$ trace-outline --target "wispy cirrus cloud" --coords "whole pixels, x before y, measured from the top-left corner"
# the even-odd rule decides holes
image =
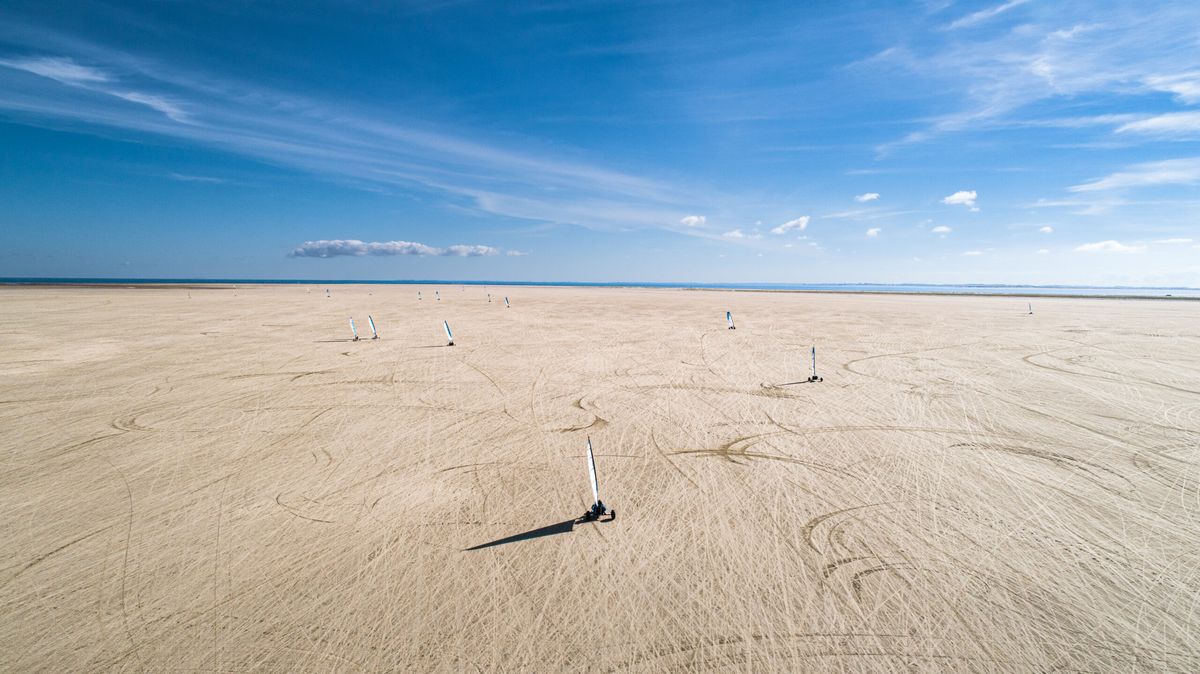
[[[1061,1],[1035,4],[1016,0],[997,4],[958,19],[945,28],[978,27],[970,41],[955,39],[953,31],[942,33],[947,39],[908,39],[880,52],[870,64],[873,69],[889,68],[945,89],[949,110],[923,119],[916,129],[876,147],[878,157],[886,157],[906,146],[933,141],[948,134],[969,134],[995,129],[1030,127],[1077,128],[1115,126],[1138,121],[1136,113],[1100,108],[1097,113],[1063,117],[1057,101],[1072,102],[1091,95],[1094,102],[1116,96],[1125,98],[1122,108],[1127,111],[1130,97],[1170,92],[1179,103],[1191,104],[1200,101],[1200,73],[1194,60],[1181,56],[1195,52],[1194,26],[1200,21],[1200,4],[1175,2],[1148,13],[1134,3]],[[1015,8],[1029,4],[1029,11],[1012,12]],[[1124,138],[1135,139],[1135,134],[1126,131]]]
[[[120,87],[111,74],[99,68],[78,63],[69,57],[36,56],[13,59],[0,59],[0,66],[50,79],[68,86],[103,94],[150,108],[177,122],[188,123],[189,117],[186,111],[178,104],[161,95],[151,94]]]
[[[192,175],[173,172],[166,175],[170,179],[182,182],[193,182],[215,184],[222,184],[227,182],[225,179],[207,176]]]
[[[1188,72],[1178,73],[1171,75],[1153,75],[1145,78],[1146,85],[1155,90],[1168,92],[1174,94],[1179,101],[1186,104],[1200,103],[1200,70]]]
[[[1128,133],[1151,136],[1164,137],[1187,137],[1200,135],[1200,111],[1189,111],[1163,114],[1124,124],[1116,129],[1116,133]]]
[[[72,59],[65,57],[44,57],[31,57],[0,59],[0,66],[24,71],[33,74],[52,79],[61,83],[75,86],[86,85],[90,86],[111,81],[111,77],[103,71],[96,68],[77,63]]]
[[[1184,185],[1200,183],[1200,157],[1195,157],[1141,163],[1092,181],[1071,186],[1068,191],[1078,193],[1161,185]]]
[[[1130,205],[1127,200],[1106,195],[1102,197],[1088,199],[1084,197],[1061,199],[1039,199],[1033,203],[1025,205],[1026,208],[1067,208],[1074,209],[1071,213],[1077,215],[1084,215],[1095,216],[1107,214],[1115,208]]]
[[[946,28],[953,30],[975,26],[983,23],[997,16],[1013,9],[1030,1],[1031,0],[1008,0],[1008,1],[967,15],[950,23]]]
[[[879,199],[881,195],[878,193],[870,192],[868,193],[861,194],[854,197],[855,201],[862,203],[874,201]]]
[[[394,113],[357,105],[352,113],[338,102],[324,101],[210,74],[179,70],[126,53],[89,45],[87,62],[65,55],[0,59],[0,109],[50,122],[78,123],[151,134],[206,146],[374,191],[386,190],[436,194],[453,206],[493,215],[607,230],[658,228],[678,221],[681,208],[713,198],[711,189],[699,191],[558,156],[530,141],[520,151],[475,140],[469,131],[440,129],[419,121],[398,119]],[[697,236],[713,236],[682,222],[666,229]],[[15,76],[18,71],[62,84],[58,89]]]
[[[319,240],[308,241],[289,252],[288,257],[304,257],[327,258],[343,256],[424,256],[473,257],[498,255],[500,250],[484,245],[467,245],[457,244],[443,248],[433,247],[421,243],[404,241],[366,242],[359,240]]]
[[[107,92],[124,100],[143,105],[161,113],[170,119],[180,122],[189,122],[188,115],[183,108],[165,97],[131,91],[117,92],[119,91]]]

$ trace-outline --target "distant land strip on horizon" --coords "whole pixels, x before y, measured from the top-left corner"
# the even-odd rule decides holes
[[[17,286],[66,286],[104,288],[136,286],[145,288],[162,287],[202,289],[234,285],[430,285],[545,287],[643,288],[658,289],[709,290],[910,295],[965,295],[1031,297],[1069,297],[1076,298],[1200,300],[1200,289],[1184,287],[1092,286],[984,284],[860,283],[812,283],[808,284],[762,283],[638,282],[499,281],[455,280],[424,280],[272,279],[122,278],[0,277],[0,285]]]

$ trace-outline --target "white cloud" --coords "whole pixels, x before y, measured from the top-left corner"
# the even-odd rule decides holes
[[[1131,253],[1139,253],[1144,251],[1146,247],[1143,245],[1126,245],[1114,240],[1107,240],[1103,241],[1083,244],[1074,249],[1078,252],[1087,252],[1091,253],[1098,252]]]
[[[977,192],[973,190],[968,191],[964,190],[960,190],[942,199],[941,203],[949,205],[963,205],[968,207],[973,211],[979,210],[976,206]]]
[[[784,223],[770,230],[774,234],[781,235],[793,230],[805,230],[810,220],[810,216],[805,215]]]
[[[1188,136],[1200,134],[1200,112],[1194,111],[1164,114],[1124,124],[1116,129],[1116,133],[1133,133],[1158,136]]]
[[[1039,232],[1044,234],[1048,234],[1053,233],[1054,230],[1052,226],[1046,225],[1048,226],[1043,226],[1039,228]]]
[[[1146,85],[1153,89],[1173,93],[1180,102],[1191,104],[1200,103],[1200,70],[1186,73],[1166,76],[1152,76],[1146,78]]]
[[[528,251],[512,250],[508,250],[506,253],[507,256],[513,257],[526,256],[530,254]]]
[[[866,236],[873,238],[877,237],[882,230],[882,228],[877,227],[871,228],[866,231]]]
[[[1159,244],[1189,244],[1193,242],[1193,239],[1189,238],[1170,238],[1166,239],[1155,240],[1154,243]]]
[[[706,224],[706,216],[700,215],[688,215],[679,220],[680,224],[689,227],[694,227]]]
[[[933,44],[902,40],[869,65],[906,71],[933,86],[942,86],[948,98],[945,112],[918,128],[876,148],[884,156],[903,147],[953,133],[975,134],[992,129],[1018,128],[1047,121],[1072,104],[1091,96],[1111,100],[1167,90],[1184,103],[1200,101],[1200,75],[1194,58],[1181,58],[1195,43],[1195,26],[1200,24],[1200,4],[1193,2],[1157,3],[1152,13],[1134,3],[1105,2],[1102,10],[1077,2],[1039,2],[1035,16],[1014,18],[991,30],[972,32],[971,39],[951,39]],[[970,26],[996,16],[997,10],[1013,9],[1012,3],[990,0],[997,4],[953,22],[956,27]],[[1039,105],[1044,101],[1056,101],[1062,104]],[[956,108],[949,97],[962,101]],[[1083,16],[1095,22],[1081,23]]]
[[[65,84],[78,85],[103,83],[111,80],[110,76],[100,70],[79,64],[68,58],[54,57],[34,57],[19,59],[0,59],[0,66],[21,70],[57,81]]]
[[[981,251],[975,250],[970,250],[972,251],[967,251],[962,254],[965,256],[980,256],[983,254]]]
[[[931,229],[932,234],[933,233],[945,235],[953,231],[951,228],[943,225],[939,225]]]
[[[1200,158],[1186,158],[1136,164],[1123,171],[1113,173],[1103,178],[1070,187],[1070,192],[1087,192],[1145,186],[1172,184],[1194,184],[1200,181]]]
[[[452,245],[437,254],[445,256],[470,257],[498,255],[499,251],[493,247],[482,245],[464,245],[459,244]]]
[[[667,227],[703,236],[702,230],[675,226],[681,216],[709,200],[728,201],[711,190],[698,190],[684,183],[668,183],[569,159],[548,149],[548,144],[520,143],[520,149],[484,143],[482,130],[444,127],[434,131],[425,120],[408,120],[396,114],[374,112],[343,98],[314,99],[297,91],[275,91],[259,83],[227,77],[222,73],[175,68],[169,63],[141,58],[135,54],[96,46],[87,48],[87,61],[64,57],[33,59],[0,58],[0,114],[16,111],[38,117],[41,123],[85,129],[112,129],[149,134],[307,172],[368,191],[399,189],[437,195],[458,207],[513,218],[607,230]],[[54,87],[14,73],[13,69],[56,80],[65,87]]]
[[[316,257],[325,258],[339,256],[392,255],[437,255],[437,249],[419,243],[400,241],[366,243],[360,240],[319,240],[315,241],[306,241],[303,245],[292,250],[289,257]]]
[[[187,113],[179,106],[163,97],[132,92],[108,92],[113,95],[124,100],[146,106],[163,114],[172,120],[185,123],[189,121]]]
[[[878,200],[880,197],[879,193],[868,192],[854,197],[855,201],[862,203]]]
[[[1028,2],[1030,0],[1008,0],[1010,1],[978,11],[963,17],[947,25],[950,30],[973,26],[987,21],[992,18]]]
[[[1048,249],[1043,248],[1036,251],[1037,255],[1047,255],[1050,253],[1049,249]]]
[[[1060,199],[1054,200],[1042,198],[1031,204],[1024,205],[1028,208],[1076,208],[1072,213],[1078,215],[1102,215],[1110,212],[1113,208],[1128,205],[1129,202],[1123,199],[1111,197],[1104,198],[1068,199]]]
[[[145,106],[163,114],[174,121],[189,122],[187,114],[180,106],[161,96],[132,91],[111,89],[112,77],[104,71],[77,63],[72,59],[64,57],[34,57],[21,59],[0,59],[0,66],[21,70],[37,75],[48,78],[69,86],[107,94],[123,100]]]
[[[852,210],[834,212],[823,214],[819,217],[826,219],[873,220],[875,219],[888,218],[894,215],[906,213],[904,211],[891,213],[882,213],[876,209],[868,208],[861,208]]]
[[[172,172],[167,175],[170,179],[183,182],[196,182],[218,184],[227,182],[226,180],[214,177],[191,175]]]
[[[376,242],[365,242],[358,240],[318,240],[306,242],[289,253],[289,257],[308,257],[327,258],[341,256],[399,256],[403,255],[472,257],[496,255],[500,251],[489,246],[477,245],[454,245],[447,248],[436,248],[421,243],[402,241]]]
[[[732,229],[723,234],[720,234],[728,239],[762,239],[762,234],[747,234],[741,229]]]

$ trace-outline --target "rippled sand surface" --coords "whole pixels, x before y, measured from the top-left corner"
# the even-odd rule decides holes
[[[1200,671],[1200,310],[1191,302],[1069,299],[1026,299],[621,289],[341,286],[261,286],[233,288],[0,288],[0,621],[0,669],[8,671],[666,671]],[[603,499],[619,513],[612,523],[574,523],[591,500],[584,455],[588,435],[594,443]],[[350,315],[367,338],[371,313],[383,338],[348,341]],[[814,342],[822,383],[805,383]],[[446,348],[441,320],[450,322],[458,345]],[[726,330],[724,311],[732,310],[738,330]]]

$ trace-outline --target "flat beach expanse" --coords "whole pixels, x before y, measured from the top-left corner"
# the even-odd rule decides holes
[[[631,289],[363,285],[313,286],[0,289],[0,671],[492,671],[1200,671],[1200,309],[1192,302],[1053,298],[1027,300],[1008,297],[898,296]],[[613,523],[572,523],[592,502],[584,454],[591,435],[603,500],[619,514]],[[823,383],[805,383],[814,342]],[[457,346],[446,348],[442,320],[454,329]],[[371,341],[367,315],[375,317],[382,339]],[[364,340],[349,341],[352,315]]]

